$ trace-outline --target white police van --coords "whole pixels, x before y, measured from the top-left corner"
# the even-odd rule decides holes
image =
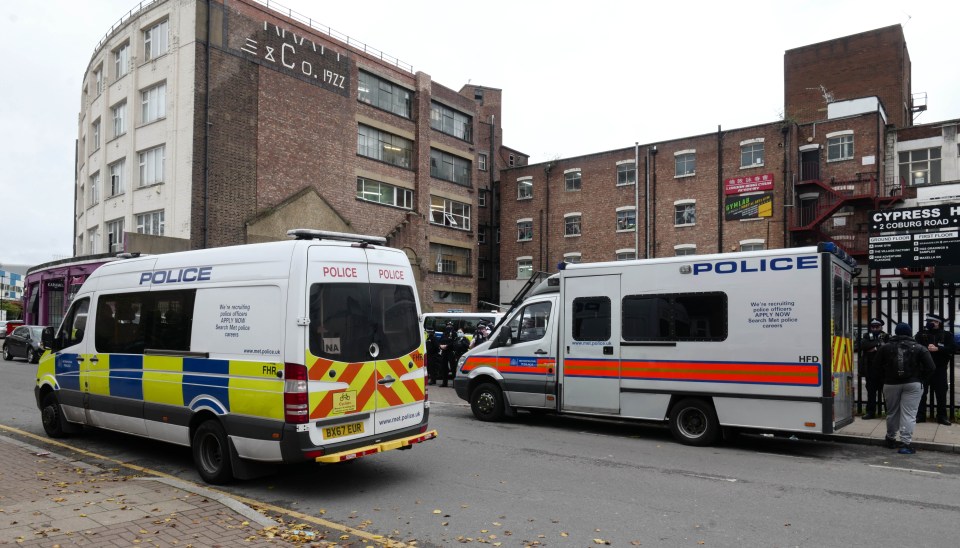
[[[94,271],[79,290],[56,335],[47,332],[49,349],[38,366],[36,397],[46,432],[54,438],[88,425],[191,447],[201,478],[213,484],[260,474],[264,464],[307,461],[338,462],[393,449],[404,449],[437,435],[428,429],[422,333],[418,323],[420,307],[410,262],[401,250],[386,247],[384,238],[296,229],[291,241],[217,248],[126,259],[106,264]]]
[[[851,285],[857,264],[831,243],[815,247],[570,265],[545,281],[510,314],[490,339],[462,357],[454,384],[458,396],[470,402],[474,415],[481,420],[495,420],[521,409],[613,418],[666,421],[679,442],[703,446],[717,440],[722,427],[829,433],[853,421]]]

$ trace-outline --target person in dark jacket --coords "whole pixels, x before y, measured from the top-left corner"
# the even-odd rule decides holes
[[[943,330],[944,318],[935,314],[927,314],[925,328],[917,333],[916,340],[919,344],[926,346],[933,358],[936,368],[931,378],[924,382],[920,408],[917,422],[926,422],[926,405],[929,388],[933,388],[936,417],[939,424],[946,425],[952,424],[947,416],[946,400],[948,379],[948,366],[956,350],[953,334]]]
[[[490,331],[490,327],[488,323],[484,321],[479,321],[475,330],[473,338],[469,346],[471,349],[483,343],[488,339]]]
[[[439,343],[436,337],[431,330],[428,334],[426,344],[426,363],[429,385],[435,385],[438,377],[438,370],[440,366],[442,358],[440,351]]]
[[[872,319],[869,324],[869,330],[862,335],[860,347],[861,355],[860,363],[863,367],[862,371],[866,379],[867,400],[866,411],[862,419],[867,420],[875,418],[883,388],[882,373],[876,359],[879,348],[888,341],[889,337],[882,329],[883,322],[878,319]]]
[[[438,368],[438,378],[441,382],[441,387],[447,387],[451,372],[456,365],[456,358],[454,356],[457,330],[455,329],[452,321],[447,321],[445,328],[441,336],[439,343],[441,351],[441,359]]]
[[[911,326],[905,323],[896,325],[895,334],[878,352],[877,358],[883,373],[884,395],[888,410],[886,441],[888,447],[900,447],[899,454],[912,454],[916,451],[911,445],[917,412],[922,392],[921,381],[928,377],[934,370],[934,362],[928,349],[918,343],[910,336]],[[899,433],[899,443],[895,437]]]

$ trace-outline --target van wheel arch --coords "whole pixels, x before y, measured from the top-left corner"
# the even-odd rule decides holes
[[[492,378],[484,376],[480,377],[470,384],[469,395],[469,402],[474,416],[481,421],[492,422],[502,420],[507,411],[506,400],[502,388],[498,382]]]

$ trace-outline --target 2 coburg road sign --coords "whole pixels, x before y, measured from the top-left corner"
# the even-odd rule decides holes
[[[936,205],[921,207],[870,211],[869,261],[871,268],[888,268],[921,267],[960,264],[960,205]],[[884,232],[901,232],[894,235],[879,235]]]

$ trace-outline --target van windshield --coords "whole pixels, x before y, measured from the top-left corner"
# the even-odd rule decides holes
[[[374,359],[370,352],[371,343],[376,343],[379,348],[379,355],[375,359],[391,359],[401,357],[418,349],[421,343],[416,302],[411,287],[404,285],[378,284],[312,284],[310,291],[310,350],[313,355],[336,361],[347,362],[362,362]]]

